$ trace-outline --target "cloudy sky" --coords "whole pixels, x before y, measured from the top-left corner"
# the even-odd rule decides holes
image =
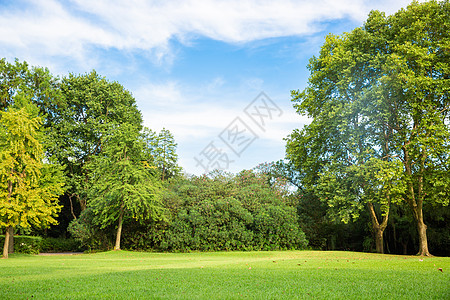
[[[405,0],[268,0],[91,0],[0,0],[0,56],[11,62],[16,58],[36,66],[48,67],[54,75],[63,76],[69,73],[80,74],[94,70],[111,81],[118,81],[133,94],[142,113],[145,126],[158,131],[165,128],[172,132],[178,145],[179,162],[186,172],[196,174],[218,167],[234,172],[284,157],[285,137],[295,128],[301,128],[309,119],[295,114],[290,101],[290,90],[304,89],[309,74],[306,67],[310,57],[317,55],[327,33],[340,34],[362,25],[371,9],[376,9],[392,14],[410,2]]]

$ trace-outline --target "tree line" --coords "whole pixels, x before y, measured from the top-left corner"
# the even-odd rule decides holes
[[[26,62],[0,60],[0,228],[5,229],[4,258],[12,249],[14,232],[22,232],[37,235],[73,237],[89,249],[130,249],[167,251],[218,250],[329,249],[369,251],[410,254],[413,249],[420,255],[430,255],[429,243],[435,253],[447,255],[450,244],[449,212],[450,178],[449,174],[450,132],[450,73],[449,0],[413,4],[391,16],[373,10],[364,25],[340,36],[328,35],[318,57],[313,57],[308,66],[311,74],[306,89],[292,91],[292,100],[298,113],[310,116],[311,123],[292,132],[286,139],[286,159],[234,174],[217,171],[200,176],[185,175],[178,164],[174,137],[169,130],[154,131],[143,127],[142,116],[131,93],[118,83],[109,81],[95,72],[56,78],[45,68],[29,66]]]
[[[46,68],[31,67],[25,62],[9,63],[4,58],[0,62],[1,85],[0,144],[1,163],[0,226],[6,230],[3,254],[6,258],[13,248],[14,234],[18,232],[56,237],[61,236],[77,238],[88,249],[121,249],[123,232],[126,249],[183,251],[194,250],[275,249],[297,249],[306,247],[307,241],[299,226],[294,206],[286,202],[287,195],[281,186],[269,184],[262,174],[251,171],[237,175],[227,174],[211,174],[200,177],[184,175],[177,161],[176,143],[170,131],[165,129],[157,132],[142,126],[142,117],[130,92],[117,82],[110,82],[93,71],[86,74],[54,78]]]
[[[100,227],[111,222],[117,222],[116,248],[120,249],[121,230],[123,221],[129,215],[137,220],[156,217],[159,213],[161,182],[179,173],[180,169],[176,164],[175,142],[172,134],[165,129],[158,133],[142,127],[142,117],[130,92],[117,82],[110,82],[93,71],[83,75],[70,74],[60,79],[52,76],[47,68],[31,67],[25,62],[16,61],[11,64],[4,59],[0,61],[0,101],[0,177],[2,186],[0,192],[0,226],[6,229],[3,257],[7,257],[12,247],[14,229],[29,231],[47,227],[58,222],[57,216],[63,208],[70,210],[70,219],[76,220],[81,212],[91,207],[98,217]]]

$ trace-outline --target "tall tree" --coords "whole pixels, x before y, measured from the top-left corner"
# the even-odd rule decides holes
[[[39,108],[39,115],[41,116],[43,123],[41,127],[41,131],[49,131],[53,122],[52,117],[58,114],[57,112],[63,103],[58,91],[58,80],[51,75],[48,69],[40,67],[31,67],[25,62],[21,62],[17,59],[12,63],[7,62],[4,58],[0,60],[0,111],[6,111],[9,107],[14,106],[18,107],[26,104],[20,102],[31,102]],[[48,137],[48,133],[40,136],[40,140],[47,146],[54,140]],[[14,250],[13,239],[13,227],[9,227],[10,245],[10,253]]]
[[[375,193],[369,188],[371,179],[376,171],[373,167],[373,158],[385,166],[396,166],[389,163],[385,155],[385,148],[381,147],[383,139],[382,128],[377,120],[377,116],[367,103],[366,91],[373,85],[377,77],[377,70],[371,67],[371,57],[374,51],[368,51],[373,38],[358,27],[352,32],[339,37],[333,35],[327,36],[319,57],[311,59],[309,66],[312,74],[307,89],[301,93],[293,91],[293,99],[299,112],[306,113],[313,118],[313,122],[300,131],[294,131],[288,143],[287,151],[288,157],[304,174],[301,179],[308,190],[322,196],[323,201],[328,202],[332,217],[347,222],[358,217],[360,210],[366,207],[370,215],[378,252],[383,252],[382,236],[387,223],[390,202],[380,198],[371,199],[367,196]],[[381,222],[373,205],[383,207]],[[377,183],[390,182],[389,177]]]
[[[115,250],[120,250],[120,245],[123,223],[125,219],[130,218],[140,221],[157,218],[161,215],[160,190],[160,183],[153,169],[143,161],[143,154],[144,144],[139,136],[139,131],[130,124],[123,124],[110,130],[104,141],[104,148],[102,154],[96,156],[90,164],[91,172],[96,175],[92,178],[93,185],[89,192],[90,198],[89,206],[93,209],[95,215],[94,222],[103,228],[117,222]]]
[[[339,37],[328,35],[318,58],[311,59],[309,66],[311,73],[308,87],[302,92],[294,91],[292,95],[297,111],[313,118],[313,122],[302,130],[295,130],[287,141],[287,156],[303,175],[302,179],[305,184],[314,189],[322,177],[322,189],[327,176],[341,179],[332,182],[346,188],[355,181],[360,183],[358,187],[351,188],[352,194],[343,193],[341,198],[354,204],[361,192],[374,197],[373,191],[383,191],[386,198],[399,193],[400,186],[409,187],[403,197],[410,206],[416,219],[420,238],[419,255],[429,255],[426,239],[426,227],[423,221],[422,207],[424,199],[448,205],[448,184],[449,124],[449,103],[448,99],[449,81],[449,1],[420,3],[414,2],[407,8],[390,17],[376,11],[371,12],[365,25]],[[371,181],[381,170],[369,172],[355,172],[364,168],[375,157],[385,169],[390,164],[393,173],[400,162],[403,167],[402,185],[394,187],[388,183],[394,178],[388,173],[377,183],[387,185],[392,192],[390,196],[385,188],[366,189],[370,186],[377,187]],[[368,207],[374,229],[385,223],[377,221],[370,203]],[[352,172],[358,175],[359,180],[351,176]],[[386,209],[386,202],[379,204]],[[385,209],[383,219],[388,216]],[[346,190],[341,188],[335,192]]]
[[[121,124],[130,124],[140,130],[142,121],[141,113],[137,108],[134,97],[117,82],[110,82],[93,71],[84,75],[70,75],[62,79],[60,86],[60,92],[65,104],[54,117],[51,133],[53,140],[52,146],[49,150],[50,155],[56,158],[62,165],[66,166],[67,175],[69,179],[67,192],[70,199],[75,199],[79,201],[82,210],[86,209],[90,180],[90,174],[86,168],[86,164],[102,152],[104,139],[110,129]]]
[[[450,79],[450,2],[446,0],[441,2],[433,1],[422,3],[413,2],[406,10],[401,10],[393,16],[385,17],[382,13],[372,12],[365,26],[365,31],[378,38],[374,46],[380,59],[377,67],[381,70],[383,75],[371,94],[376,95],[378,111],[383,122],[391,134],[388,143],[390,156],[400,159],[403,165],[407,191],[404,198],[410,207],[415,220],[419,237],[419,255],[430,255],[423,213],[424,201],[445,205],[449,205],[450,175],[450,103],[449,99]]]
[[[144,133],[144,138],[146,142],[149,151],[148,155],[152,158],[153,163],[157,166],[161,173],[161,177],[163,181],[178,175],[181,169],[177,164],[178,156],[176,152],[177,144],[172,133],[168,130],[164,128],[158,133],[155,132],[149,129],[145,128]]]
[[[51,165],[43,163],[44,153],[39,131],[42,121],[33,111],[29,105],[21,108],[11,107],[4,112],[0,112],[0,227],[6,228],[5,244],[3,250],[3,257],[7,259],[10,239],[11,229],[17,226],[28,227],[32,224],[43,227],[56,223],[55,217],[61,208],[58,204],[58,196],[63,193],[63,185],[61,173],[59,169]],[[19,94],[15,96],[20,99],[23,95]]]

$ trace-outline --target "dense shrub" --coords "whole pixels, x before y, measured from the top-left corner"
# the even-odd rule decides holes
[[[31,254],[39,254],[41,247],[42,239],[41,237],[29,236],[21,236],[15,235],[14,238],[14,252],[16,253]],[[5,235],[0,235],[0,245],[4,244]]]
[[[253,237],[253,233],[250,229],[253,219],[252,215],[244,208],[240,202],[233,198],[226,198],[213,201],[205,200],[192,207],[181,210],[166,232],[166,238],[161,245],[162,250],[200,250],[204,251],[223,250],[245,250],[251,243]]]
[[[93,217],[94,217],[92,209],[88,208],[83,211],[78,219],[72,221],[68,228],[69,233],[78,241],[80,242],[82,248],[87,248],[88,250],[99,249],[104,249],[104,250],[112,248],[112,241],[107,237],[111,236],[111,232],[109,232],[108,228],[104,230],[93,224]]]
[[[293,249],[304,249],[307,245],[307,240],[298,223],[296,209],[286,201],[287,196],[285,191],[272,187],[264,175],[248,171],[244,171],[235,176],[218,172],[205,176],[195,176],[191,178],[174,181],[169,184],[163,198],[167,210],[166,220],[158,223],[152,222],[143,227],[136,224],[127,224],[124,227],[122,247],[135,250],[181,251],[254,250]]]
[[[258,249],[265,250],[295,249],[306,248],[308,243],[306,239],[305,235],[298,225],[296,211],[294,208],[286,206],[264,205],[256,213],[254,225],[255,227],[255,242]]]
[[[49,238],[44,238],[42,239],[41,248],[41,252],[47,253],[56,252],[73,252],[82,251],[83,249],[80,241],[72,238],[69,239],[65,238],[55,238],[47,237]]]

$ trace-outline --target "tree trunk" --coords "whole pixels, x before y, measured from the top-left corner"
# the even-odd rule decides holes
[[[383,236],[384,230],[383,230],[379,227],[377,228],[373,228],[375,232],[375,236],[376,252],[382,254],[384,254],[384,249]]]
[[[423,209],[422,207],[423,203],[423,199],[419,199],[416,203],[415,198],[412,198],[412,202],[410,199],[408,202],[413,212],[414,219],[416,223],[417,230],[419,237],[419,250],[417,254],[417,255],[422,256],[432,256],[430,253],[428,248],[427,237],[426,233],[427,227],[424,222],[423,217]],[[411,186],[410,188],[411,192],[413,189]],[[413,196],[415,195],[411,193]]]
[[[384,215],[381,224],[379,223],[372,203],[368,201],[367,205],[369,210],[370,218],[371,216],[372,229],[374,234],[376,247],[376,252],[379,253],[384,254],[384,250],[383,235],[385,229],[386,229],[387,225],[389,212],[389,207]],[[390,206],[390,202],[389,200],[389,204]]]
[[[408,254],[408,241],[405,241],[407,242],[402,241],[403,250],[403,254],[406,255]]]
[[[418,220],[417,221],[417,227],[419,238],[419,250],[417,254],[417,255],[422,256],[431,256],[431,255],[428,249],[427,237],[426,232],[427,228],[427,224],[426,226],[423,221],[423,217]]]
[[[73,193],[72,194],[67,197],[69,197],[70,205],[70,210],[72,215],[75,221],[77,219],[75,213],[74,215],[74,211],[72,199],[73,196],[77,196],[75,195],[77,194]]]
[[[83,199],[79,198],[80,207],[81,211],[83,211],[87,209],[87,203],[85,199]]]
[[[12,226],[9,226],[6,228],[4,246],[3,250],[3,254],[2,258],[8,258],[8,254],[10,251],[10,243],[12,238],[10,236],[12,232],[13,234],[13,230]],[[12,194],[13,185],[11,181],[9,179],[8,184],[8,202],[11,202],[10,198]],[[10,171],[13,172],[13,170]]]
[[[9,240],[8,253],[14,253],[14,229],[11,225],[8,230],[9,232]]]
[[[426,154],[424,151],[421,156],[420,165],[420,171],[417,177],[417,196],[414,187],[412,180],[408,180],[408,190],[409,194],[406,199],[413,213],[414,218],[416,222],[417,229],[419,237],[419,250],[417,255],[424,256],[431,256],[428,247],[426,231],[427,227],[423,220],[423,207],[424,193],[423,186],[424,162],[426,158]],[[405,146],[403,147],[404,155],[404,164],[407,176],[413,179],[412,164]]]
[[[10,231],[9,228],[10,228],[9,226],[6,230],[5,234],[5,238],[3,250],[3,254],[2,258],[8,258],[9,241],[10,240],[9,235],[10,235]]]
[[[124,204],[122,203],[120,208],[119,217],[119,222],[116,236],[116,240],[114,250],[120,250],[120,243],[121,235],[123,220],[124,208]]]

